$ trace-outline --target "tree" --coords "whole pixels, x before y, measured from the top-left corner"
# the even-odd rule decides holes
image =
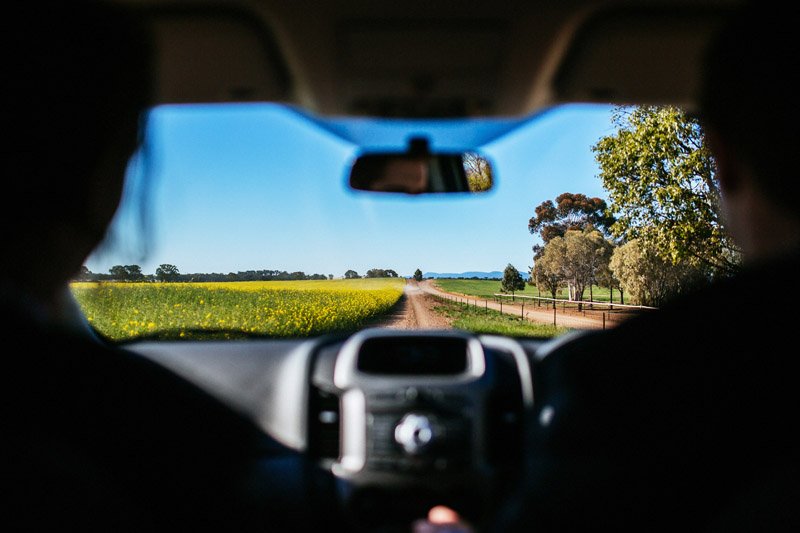
[[[538,233],[544,244],[534,246],[534,259],[541,255],[543,247],[554,238],[564,236],[568,230],[583,230],[589,227],[596,228],[607,235],[614,219],[607,214],[608,206],[603,199],[596,197],[591,198],[579,193],[569,193],[565,192],[558,196],[555,204],[550,200],[543,202],[535,208],[535,216],[529,219],[528,228],[529,232],[533,234]]]
[[[123,281],[127,280],[128,272],[125,266],[121,265],[114,265],[109,269],[109,273],[113,280]]]
[[[614,250],[610,263],[610,269],[618,280],[621,288],[628,292],[633,302],[643,305],[659,307],[671,298],[692,287],[702,275],[702,270],[690,266],[686,263],[674,264],[645,247],[641,241],[635,239]]]
[[[420,281],[422,281],[423,277],[422,271],[418,268],[419,269],[416,269],[413,275],[413,279],[419,282]]]
[[[565,251],[565,271],[571,288],[570,299],[583,302],[585,290],[588,286],[590,293],[590,302],[593,298],[592,293],[592,285],[596,282],[598,275],[609,262],[613,246],[604,238],[600,232],[589,226],[582,231],[572,230],[567,231],[564,237],[566,246]]]
[[[155,275],[158,280],[164,282],[176,281],[179,279],[180,273],[178,269],[175,265],[169,264],[161,264],[155,271]]]
[[[609,194],[611,212],[618,216],[611,228],[613,234],[625,242],[638,239],[643,250],[659,255],[663,261],[676,265],[683,263],[704,269],[708,276],[728,275],[738,271],[740,259],[738,249],[725,232],[719,213],[719,184],[714,171],[714,164],[698,120],[673,107],[617,107],[612,120],[617,132],[599,140],[592,148],[600,168],[600,178]]]
[[[535,262],[532,273],[536,280],[536,284],[540,291],[543,288],[550,293],[553,300],[553,306],[554,310],[556,306],[555,300],[559,290],[564,285],[564,274],[561,268],[560,251],[556,249],[563,240],[562,238],[561,241],[551,242],[543,250],[541,255]]]
[[[501,286],[503,292],[511,292],[513,296],[516,291],[524,290],[525,286],[524,280],[518,270],[513,265],[509,264],[504,270]]]
[[[464,166],[470,191],[475,192],[487,191],[492,187],[493,179],[491,166],[488,160],[476,152],[466,152],[463,157]]]
[[[111,279],[119,281],[139,281],[144,279],[145,277],[139,265],[113,265],[109,271]]]
[[[583,230],[568,230],[563,237],[555,237],[543,248],[542,253],[536,261],[534,271],[537,276],[537,280],[543,280],[545,285],[553,294],[553,299],[559,286],[567,285],[570,300],[583,301],[585,289],[595,283],[599,275],[607,265],[611,254],[612,244],[606,240],[598,230],[589,226]]]
[[[620,303],[624,304],[624,289],[610,267],[610,259],[616,249],[615,247],[609,250],[609,255],[608,262],[598,270],[596,276],[597,284],[603,287],[609,288],[610,294],[609,301],[613,303],[614,301],[614,290],[617,289],[620,293]]]
[[[347,270],[344,275],[345,279],[356,279],[360,278],[360,276],[356,271],[352,270]]]
[[[592,244],[586,237],[584,233],[578,230],[570,230],[563,237],[565,245],[563,260],[563,268],[565,272],[568,283],[569,295],[569,300],[582,301],[586,286],[591,283],[592,275],[592,267],[594,251]]]
[[[82,264],[79,271],[76,275],[74,279],[77,281],[91,281],[94,276],[88,267]]]
[[[130,281],[138,281],[144,279],[144,275],[139,265],[126,265],[124,268],[126,272],[126,279]]]
[[[368,270],[365,276],[367,278],[383,278],[387,277],[394,278],[399,277],[396,271],[392,269],[375,268]]]

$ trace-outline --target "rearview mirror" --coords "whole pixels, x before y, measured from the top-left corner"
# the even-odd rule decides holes
[[[352,167],[349,179],[350,187],[356,190],[379,192],[390,192],[412,194],[466,192],[482,192],[490,190],[493,184],[493,172],[489,160],[475,152],[453,153],[430,153],[426,139],[413,139],[407,152],[384,153],[384,152],[363,154],[357,158]]]

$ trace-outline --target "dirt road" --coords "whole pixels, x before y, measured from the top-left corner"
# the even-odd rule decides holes
[[[432,310],[437,301],[429,294],[422,290],[415,281],[408,281],[404,288],[404,295],[386,318],[374,325],[378,327],[386,327],[394,329],[451,329],[450,320]]]
[[[535,307],[528,301],[523,309],[521,302],[503,302],[502,305],[494,301],[488,301],[469,296],[445,292],[434,286],[430,279],[418,283],[410,279],[404,287],[404,294],[389,314],[374,325],[378,327],[386,327],[396,329],[448,329],[452,327],[449,319],[432,310],[437,303],[436,297],[461,299],[479,307],[485,307],[537,323],[554,324],[554,313],[552,308]],[[582,314],[576,311],[564,310],[558,308],[555,314],[555,323],[559,326],[580,329],[600,329],[612,326],[624,319],[623,315],[606,313],[604,317],[602,312],[586,313]]]
[[[430,280],[420,282],[418,288],[428,294],[443,297],[456,298],[460,297],[472,304],[473,302],[480,307],[487,307],[507,314],[525,318],[532,322],[547,324],[554,324],[554,310],[541,307],[533,307],[528,301],[523,310],[521,302],[503,302],[502,306],[494,301],[488,301],[469,296],[459,295],[444,292],[434,286]],[[559,326],[580,329],[602,329],[604,325],[609,327],[613,324],[609,316],[605,323],[602,314],[597,314],[584,316],[576,312],[565,312],[558,308],[555,315],[555,323]]]

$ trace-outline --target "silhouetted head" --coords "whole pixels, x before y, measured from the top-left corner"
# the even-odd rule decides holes
[[[3,64],[5,116],[3,123],[8,140],[4,142],[4,195],[7,204],[0,210],[4,229],[2,281],[45,298],[61,287],[75,274],[88,254],[101,241],[118,206],[128,161],[140,143],[140,120],[151,102],[150,40],[137,18],[122,8],[103,2],[77,1],[63,2],[53,1],[44,9],[40,3],[30,6],[21,1],[5,14],[3,36]]]
[[[800,203],[796,200],[800,192],[800,177],[796,157],[800,134],[800,110],[796,86],[790,82],[790,74],[798,71],[800,60],[795,11],[791,4],[764,0],[750,3],[734,14],[712,42],[707,52],[700,101],[700,113],[704,125],[718,134],[741,162],[749,166],[758,178],[762,192],[773,202],[800,218]]]

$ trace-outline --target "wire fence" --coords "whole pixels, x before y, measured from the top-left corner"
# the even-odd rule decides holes
[[[635,315],[658,309],[654,307],[607,302],[567,300],[535,296],[528,296],[496,293],[489,299],[475,296],[446,293],[439,293],[438,298],[476,309],[483,309],[488,313],[490,309],[511,315],[517,315],[522,320],[529,320],[541,323],[551,323],[555,326],[575,321],[568,319],[585,318],[591,321],[592,325],[587,327],[603,328],[612,327]]]

